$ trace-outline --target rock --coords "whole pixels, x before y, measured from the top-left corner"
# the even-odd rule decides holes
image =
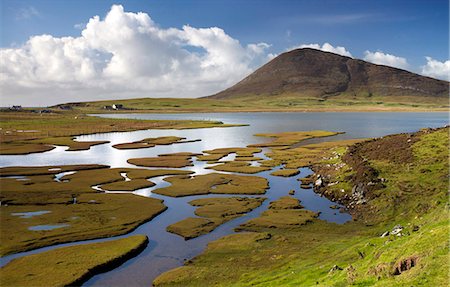
[[[383,237],[381,238],[389,236],[390,232],[388,231],[384,232],[380,237]]]
[[[295,190],[290,190],[289,193],[289,195],[294,195],[295,194]]]
[[[315,186],[318,187],[322,186],[323,182],[321,177],[319,176],[317,180],[315,182]]]
[[[338,266],[339,265],[335,265],[330,269],[329,273],[336,271],[339,271],[344,269]]]
[[[411,269],[412,268],[417,265],[418,256],[411,256],[402,260],[401,260],[395,264],[393,272],[392,271],[393,275],[399,275],[406,271]]]
[[[415,225],[414,224],[412,231],[415,232],[419,230],[419,226]]]
[[[366,203],[365,194],[365,187],[363,183],[358,183],[358,184],[353,186],[352,191],[352,198],[355,202],[355,204],[362,204]]]
[[[339,206],[337,205],[331,205],[330,208],[333,209],[339,209]]]
[[[402,232],[404,228],[404,227],[400,225],[396,225],[396,227],[395,225],[391,232],[392,235],[402,236],[403,235]]]

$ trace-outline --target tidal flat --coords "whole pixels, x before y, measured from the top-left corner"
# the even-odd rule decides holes
[[[274,133],[268,125],[256,131],[251,122],[249,127],[231,127],[232,135],[228,134],[227,129],[188,130],[140,131],[124,133],[81,136],[75,139],[88,142],[99,141],[109,141],[88,150],[67,152],[58,149],[43,153],[47,167],[34,169],[27,167],[16,173],[11,169],[13,158],[39,166],[43,160],[41,154],[18,156],[0,156],[0,163],[11,168],[2,170],[2,196],[4,186],[8,187],[12,201],[6,202],[8,208],[13,207],[15,202],[25,201],[34,188],[51,188],[50,179],[60,186],[61,196],[39,196],[37,201],[49,200],[52,204],[68,210],[74,206],[97,206],[103,203],[100,196],[116,198],[118,206],[124,203],[135,209],[133,216],[139,215],[145,210],[136,203],[150,197],[170,207],[147,223],[135,222],[136,227],[125,230],[132,234],[145,234],[150,238],[149,249],[123,265],[106,273],[94,276],[83,285],[88,286],[105,285],[116,286],[127,283],[139,286],[147,286],[159,275],[154,283],[158,285],[181,285],[186,286],[212,283],[209,278],[213,278],[218,285],[224,285],[228,282],[252,282],[259,284],[256,278],[259,266],[270,276],[286,271],[284,264],[292,264],[297,259],[291,255],[298,252],[291,248],[299,240],[305,240],[314,251],[304,250],[309,256],[299,259],[311,263],[321,243],[327,248],[343,247],[358,240],[366,243],[370,235],[387,228],[392,220],[388,219],[372,229],[353,224],[349,214],[330,209],[341,189],[348,191],[353,186],[345,186],[340,176],[339,183],[322,175],[323,183],[337,192],[320,197],[310,189],[301,189],[297,174],[290,177],[275,176],[284,170],[299,171],[302,178],[311,174],[309,167],[323,166],[324,172],[327,165],[337,167],[341,165],[340,159],[349,147],[365,138],[374,137],[373,129],[368,133],[357,128],[340,127],[333,130],[347,132],[329,138],[307,139],[303,142],[290,142],[283,146],[267,147],[272,138],[254,137],[253,134]],[[255,198],[259,195],[248,195],[255,184],[244,177],[262,178],[258,193],[267,198],[261,205],[216,227],[211,232],[186,241],[180,236],[166,232],[166,227],[193,216],[198,216],[209,220],[219,215],[202,216],[199,207],[189,204],[200,199],[218,203],[232,194],[217,194],[214,190],[223,188],[246,198]],[[157,167],[137,168],[126,160],[133,158],[159,158],[169,154],[186,157],[188,152],[194,154],[190,159],[191,164],[171,169],[181,173],[159,172]],[[128,142],[137,142],[143,139],[176,136],[191,140],[202,139],[198,142],[188,142],[175,145],[158,145],[150,149],[117,150],[112,145]],[[239,161],[248,164],[258,165],[267,169],[250,176],[238,171],[213,171],[211,167]],[[34,216],[30,219],[43,222],[30,222],[31,226],[50,224],[69,224],[69,227],[41,232],[57,232],[72,228],[71,222],[56,222],[45,217],[57,212],[36,204],[37,209],[29,210],[23,209],[17,212],[51,211],[50,213]],[[304,224],[276,228],[278,213],[301,211]],[[234,252],[259,249],[252,258],[261,262],[241,261]],[[234,261],[235,266],[233,270],[219,258],[207,259],[213,249]],[[187,188],[197,195],[188,194],[176,197],[158,194],[159,189],[175,195],[174,184],[180,190]],[[213,159],[202,161],[202,156],[214,156],[206,152],[220,148],[236,149],[228,153],[223,150]],[[254,230],[249,234],[233,231],[257,219],[263,220],[247,227]],[[81,165],[82,163],[90,165],[99,164],[91,170],[75,170],[64,165]],[[117,211],[114,206],[91,214],[109,212],[108,220],[113,221],[119,219],[113,213]],[[236,146],[245,149],[254,144],[263,144],[255,152],[237,153]],[[192,258],[204,250],[209,242],[205,254],[185,262],[187,266],[161,275],[164,271],[183,265],[185,259]],[[288,208],[274,207],[290,193],[293,200],[288,200]],[[343,252],[344,256],[336,265],[348,268],[346,257],[352,254]],[[422,125],[437,125],[440,121],[432,121],[428,124],[418,121],[416,131]],[[226,238],[212,241],[228,235],[238,240],[233,243]],[[62,172],[76,172],[59,177],[60,183],[54,179]],[[224,121],[233,125],[243,119],[239,114],[235,122]],[[298,277],[288,277],[289,282],[300,282]],[[79,213],[68,217],[74,221],[79,220]],[[216,264],[226,266],[221,272],[217,272]],[[318,179],[317,175],[310,176],[313,186]],[[201,271],[205,273],[194,279],[191,275]],[[92,186],[98,186],[104,191],[92,190]],[[273,247],[278,245],[285,250],[281,252]],[[148,269],[149,264],[159,267],[153,270]],[[385,280],[390,278],[388,265]],[[383,135],[387,132],[382,129],[377,136]],[[337,207],[343,208],[348,204],[344,202]],[[22,185],[31,179],[32,185]],[[74,186],[66,189],[65,185],[70,183]],[[312,126],[305,130],[320,129]],[[11,176],[21,176],[22,181]],[[76,190],[75,197],[69,189]],[[30,206],[36,201],[29,199]],[[220,212],[217,204],[213,209]],[[285,132],[276,126],[278,132]],[[198,184],[204,188],[194,188]],[[100,198],[90,198],[91,194]],[[288,124],[285,128],[292,131]],[[303,207],[298,206],[298,199]],[[226,137],[221,141],[214,140]],[[277,282],[282,285],[287,282]]]

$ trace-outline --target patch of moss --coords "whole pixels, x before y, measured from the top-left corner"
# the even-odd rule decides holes
[[[151,187],[155,185],[154,183],[148,180],[144,179],[134,179],[136,180],[126,181],[121,181],[105,184],[100,186],[102,190],[111,191],[133,191],[144,188]]]
[[[276,176],[287,177],[291,177],[299,174],[301,172],[297,169],[282,169],[275,171],[271,173],[271,175]]]
[[[93,146],[109,143],[109,141],[96,141],[82,142],[76,141],[75,142],[74,137],[51,137],[47,138],[39,139],[27,141],[29,143],[43,145],[51,145],[64,146],[68,146],[67,152],[68,151],[75,151],[88,150]]]
[[[75,165],[53,166],[40,166],[36,167],[18,166],[6,167],[0,168],[0,174],[2,177],[11,176],[19,176],[42,175],[50,175],[57,174],[62,172],[73,171],[108,168],[109,166],[104,165],[90,164],[85,165]]]
[[[182,168],[181,167],[193,166],[191,158],[197,154],[190,154],[192,153],[184,154],[186,153],[181,154],[177,153],[179,154],[174,154],[160,155],[157,157],[140,158],[136,158],[128,159],[127,162],[131,164],[139,166],[152,167]]]
[[[265,133],[257,134],[254,136],[269,137],[275,139],[270,142],[250,145],[250,147],[274,147],[291,146],[304,140],[309,139],[323,137],[327,137],[339,134],[338,132],[334,132],[318,130],[312,131],[293,132],[271,133]]]
[[[254,153],[258,153],[261,152],[261,148],[248,147],[242,148],[234,147],[232,148],[219,148],[211,150],[208,150],[202,151],[207,154],[198,157],[198,160],[212,162],[216,162],[220,160],[222,158],[230,154],[235,153],[237,157],[244,157],[253,158]]]
[[[169,145],[179,143],[187,143],[191,142],[200,141],[201,140],[184,140],[187,138],[172,136],[166,136],[164,137],[150,138],[146,138],[142,140],[138,141],[113,145],[114,148],[119,149],[135,149],[148,148],[153,147],[157,145]]]
[[[211,232],[220,225],[234,218],[241,216],[246,213],[261,205],[265,198],[228,197],[230,198],[205,198],[191,201],[190,204],[198,207],[195,211],[196,215],[201,216],[201,218],[188,218],[168,226],[167,231],[177,234],[183,237],[187,240]]]
[[[253,176],[245,176],[229,174],[209,173],[211,174],[199,175],[192,177],[181,177],[183,176],[165,178],[165,181],[170,182],[171,186],[157,189],[152,192],[174,197],[205,194],[211,193],[226,194],[264,194],[266,189],[268,188],[268,182],[265,178]]]
[[[298,200],[289,196],[285,196],[271,203],[268,210],[264,211],[261,216],[250,220],[235,229],[239,231],[243,230],[252,231],[262,231],[266,229],[281,228],[293,228],[313,221],[318,215],[317,213],[303,209]]]
[[[299,147],[280,150],[273,149],[266,155],[272,159],[268,161],[262,161],[260,165],[266,166],[270,166],[274,167],[283,163],[287,169],[297,169],[303,167],[310,166],[332,156],[333,152],[337,149],[344,147],[363,141],[364,140],[358,139],[356,140],[344,140],[333,142],[325,142],[314,144],[310,144]]]
[[[79,285],[87,280],[94,275],[111,269],[119,265],[128,259],[133,257],[144,249],[148,242],[148,238],[144,235],[137,235],[124,238],[100,243],[86,244],[59,248],[49,251],[27,256],[13,260],[1,269],[0,286],[74,286]]]
[[[226,162],[214,166],[208,167],[208,169],[212,169],[217,171],[232,172],[241,173],[252,174],[270,170],[272,168],[260,166],[251,166],[251,164],[247,162],[239,161],[228,161],[230,162]]]
[[[235,161],[248,161],[246,162],[253,161],[258,161],[262,160],[262,158],[253,156],[236,156]]]

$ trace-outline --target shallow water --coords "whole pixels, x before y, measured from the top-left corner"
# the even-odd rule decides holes
[[[55,229],[59,228],[68,227],[71,225],[65,224],[55,224],[53,225],[38,225],[29,227],[28,229],[32,231],[46,231]]]
[[[78,136],[76,140],[83,141],[107,140],[111,143],[95,146],[86,151],[66,151],[64,146],[45,153],[17,156],[0,156],[0,166],[27,165],[33,166],[79,164],[105,164],[115,167],[135,167],[126,162],[127,159],[137,157],[151,157],[166,153],[183,152],[199,152],[210,149],[228,147],[244,147],[251,144],[269,141],[269,139],[253,135],[257,133],[264,133],[321,129],[346,132],[334,137],[309,140],[304,143],[326,141],[340,139],[376,137],[394,133],[416,131],[422,128],[448,125],[448,113],[227,113],[220,114],[126,114],[100,115],[104,117],[149,119],[181,119],[216,120],[233,124],[250,124],[244,127],[199,129],[191,130],[151,130]],[[205,248],[208,242],[232,233],[235,227],[251,218],[258,216],[268,206],[269,202],[287,194],[291,190],[295,190],[295,197],[300,199],[305,208],[321,213],[319,218],[333,222],[343,223],[351,219],[349,215],[340,213],[330,208],[334,203],[314,193],[312,189],[306,190],[300,188],[297,178],[306,176],[311,173],[310,169],[302,167],[300,175],[288,178],[270,176],[271,171],[255,174],[269,179],[270,188],[264,196],[268,198],[262,205],[246,215],[223,224],[211,233],[188,241],[177,235],[166,232],[165,228],[169,225],[190,216],[194,216],[194,207],[187,203],[196,198],[229,196],[231,195],[206,195],[172,198],[155,194],[153,190],[169,185],[164,180],[164,176],[151,179],[157,186],[134,191],[135,194],[163,199],[168,209],[151,221],[138,227],[132,234],[146,234],[150,240],[148,247],[140,254],[112,271],[95,276],[84,285],[89,286],[150,286],[153,279],[159,274],[182,264],[184,260],[197,255]],[[115,144],[136,141],[146,137],[175,136],[185,137],[189,140],[202,139],[198,142],[159,146],[147,149],[119,150],[111,147]],[[212,172],[206,163],[194,160],[194,166],[182,168],[200,174]],[[53,249],[54,247],[47,247],[41,249],[5,257],[1,259],[1,266],[14,258]],[[98,242],[112,239],[98,239],[85,242]],[[82,243],[68,243],[57,246],[68,246]],[[233,154],[222,160],[234,158]]]
[[[23,212],[11,213],[11,215],[16,216],[20,216],[18,217],[22,218],[26,219],[45,214],[49,213],[52,211],[48,211],[42,210],[44,211],[37,211],[27,212]]]

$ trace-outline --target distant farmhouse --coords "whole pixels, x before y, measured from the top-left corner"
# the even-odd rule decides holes
[[[121,110],[125,109],[123,105],[121,104],[114,104],[111,106],[107,105],[103,107],[103,109],[110,110]]]
[[[18,105],[14,105],[9,109],[14,111],[18,111],[22,110],[22,106]]]

